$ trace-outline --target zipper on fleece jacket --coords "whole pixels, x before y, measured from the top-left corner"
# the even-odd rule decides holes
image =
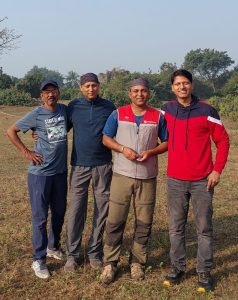
[[[94,105],[94,101],[90,101],[92,102],[89,104],[91,104],[90,111],[90,123],[93,123],[93,113]]]

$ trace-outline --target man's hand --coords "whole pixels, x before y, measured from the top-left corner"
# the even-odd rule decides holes
[[[25,149],[24,154],[24,155],[28,160],[32,161],[34,165],[41,165],[43,162],[43,156],[41,154],[34,151],[31,151],[27,149]]]
[[[132,161],[137,159],[139,158],[139,154],[132,149],[128,147],[124,147],[123,151],[122,152],[125,157],[129,160],[133,160]]]
[[[207,187],[207,191],[208,191],[213,188],[219,183],[220,179],[220,173],[217,172],[217,171],[213,171],[208,175],[207,180],[208,180]]]
[[[153,154],[151,150],[146,150],[142,152],[141,153],[137,159],[137,161],[138,161],[142,162],[146,160],[152,156],[153,156]]]
[[[38,136],[33,130],[32,132],[32,137],[35,143],[36,141],[37,143],[38,137]]]

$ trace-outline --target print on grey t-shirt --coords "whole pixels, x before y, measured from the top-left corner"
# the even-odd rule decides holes
[[[56,143],[61,141],[65,141],[67,133],[65,127],[65,121],[64,116],[56,117],[56,118],[54,117],[50,119],[46,119],[45,121],[46,131],[47,129],[48,139],[49,143]]]

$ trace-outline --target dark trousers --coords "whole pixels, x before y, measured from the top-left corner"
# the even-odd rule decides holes
[[[33,260],[44,259],[46,255],[47,246],[50,249],[58,249],[60,245],[60,236],[62,229],[66,209],[67,195],[67,173],[50,176],[41,176],[28,173],[28,184],[32,214],[33,244]],[[51,219],[49,239],[47,233],[47,220],[49,207],[51,211]]]
[[[170,250],[170,256],[172,264],[181,270],[185,270],[186,266],[185,255],[186,257],[185,242],[186,244],[185,235],[185,228],[187,221],[187,217],[189,209],[189,201],[191,199],[197,234],[198,249],[197,252],[197,272],[210,271],[213,265],[213,251],[212,247],[213,237],[212,216],[213,212],[212,198],[213,194],[213,188],[210,192],[206,190],[207,183],[206,179],[195,181],[187,181],[168,178],[168,200],[169,222],[169,231],[171,247]]]

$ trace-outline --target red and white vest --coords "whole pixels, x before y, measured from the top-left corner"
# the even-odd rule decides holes
[[[134,115],[132,111],[131,105],[127,105],[117,109],[118,115],[118,126],[117,133],[115,139],[118,143],[130,148],[134,150],[139,154],[143,151],[155,148],[158,144],[158,131],[160,115],[159,111],[153,108],[149,108],[147,109],[139,126],[137,126]],[[135,161],[131,161],[125,158],[123,154],[116,152],[114,156],[114,172],[123,175],[133,178],[142,179],[147,179],[156,177],[158,173],[158,160],[157,155],[150,158],[143,162]]]

